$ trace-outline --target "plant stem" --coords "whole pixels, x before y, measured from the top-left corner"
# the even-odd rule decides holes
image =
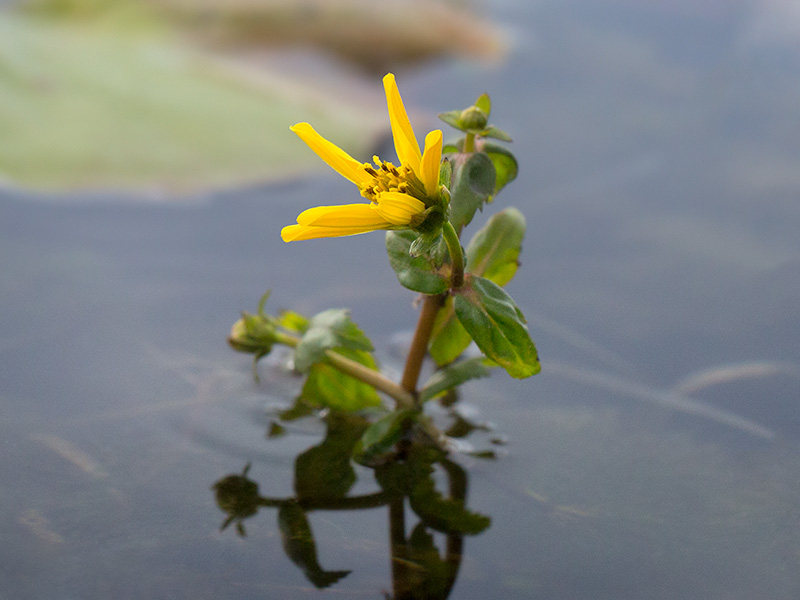
[[[423,361],[427,353],[427,348],[437,313],[444,303],[446,295],[425,295],[416,328],[406,361],[401,384],[402,388],[416,396],[416,388]]]
[[[445,221],[443,229],[443,236],[448,248],[451,259],[451,265],[452,269],[451,276],[451,289],[458,289],[463,285],[464,279],[464,258],[463,253],[458,235],[453,226],[449,221]]]
[[[475,134],[471,133],[467,133],[465,138],[463,152],[466,153],[470,153],[474,152],[475,140]]]
[[[374,387],[396,400],[398,409],[409,409],[415,406],[415,395],[402,387],[379,372],[329,349],[325,351],[325,356],[328,363],[340,371]],[[299,342],[299,338],[288,334],[276,333],[276,342],[295,348]]]
[[[341,371],[362,381],[385,393],[397,401],[397,409],[412,409],[415,405],[415,396],[410,392],[389,379],[379,372],[346,357],[332,350],[326,350],[325,354],[330,364]]]
[[[446,294],[425,296],[413,339],[408,354],[401,383],[402,388],[415,396],[419,376],[436,317],[446,298]],[[452,289],[459,289],[464,283],[464,258],[458,235],[450,222],[445,220],[443,231],[443,236],[448,248],[451,259],[451,280],[450,285]]]

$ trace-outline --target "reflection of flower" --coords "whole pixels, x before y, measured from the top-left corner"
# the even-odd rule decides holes
[[[400,167],[373,157],[374,165],[359,162],[320,135],[307,123],[299,123],[290,128],[331,167],[358,187],[361,195],[371,202],[334,206],[320,206],[306,210],[297,217],[297,224],[284,227],[281,232],[282,239],[286,241],[345,236],[383,229],[406,229],[418,227],[427,217],[425,211],[436,203],[442,148],[442,130],[431,131],[426,137],[424,151],[421,153],[393,75],[389,73],[383,79],[394,143]]]

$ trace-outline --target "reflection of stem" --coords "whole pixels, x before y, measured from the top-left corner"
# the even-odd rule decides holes
[[[386,377],[378,371],[372,369],[340,354],[334,350],[325,350],[325,356],[329,364],[342,372],[368,384],[385,393],[396,400],[400,409],[413,408],[415,401],[413,394]],[[299,344],[299,338],[286,334],[276,333],[276,341],[294,348]]]
[[[425,295],[423,304],[407,358],[401,383],[402,388],[411,394],[415,394],[422,363],[427,353],[428,344],[433,328],[436,316],[439,310],[443,306],[446,295]]]
[[[408,600],[408,562],[405,532],[405,497],[397,494],[390,502],[389,506],[391,567],[393,587],[393,600]]]
[[[448,574],[447,590],[444,595],[446,598],[455,583],[461,563],[463,550],[463,535],[455,533],[451,533],[447,535],[445,560],[450,567]],[[457,500],[466,505],[467,480],[467,476],[464,470],[458,465],[450,460],[444,459],[441,464],[448,474],[450,499]]]
[[[383,507],[390,503],[390,496],[384,491],[371,494],[357,496],[317,499],[311,498],[307,499],[301,498],[280,498],[258,497],[257,504],[262,507],[279,507],[290,502],[297,503],[304,511],[323,510],[358,510]]]

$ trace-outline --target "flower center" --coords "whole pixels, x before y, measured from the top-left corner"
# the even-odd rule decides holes
[[[373,159],[375,166],[364,162],[364,170],[372,177],[372,181],[360,187],[361,195],[372,202],[378,202],[379,194],[385,192],[398,192],[410,195],[428,204],[430,202],[425,193],[424,186],[411,169],[404,165],[396,167],[390,162],[382,161],[375,155]]]

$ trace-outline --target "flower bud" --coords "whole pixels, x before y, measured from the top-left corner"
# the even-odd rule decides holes
[[[273,319],[264,315],[253,315],[244,312],[242,318],[233,324],[228,340],[229,345],[238,351],[262,356],[268,354],[276,340],[276,327]]]
[[[476,106],[471,106],[462,111],[459,118],[459,122],[464,130],[483,130],[486,126],[488,122],[488,115],[480,108]]]

